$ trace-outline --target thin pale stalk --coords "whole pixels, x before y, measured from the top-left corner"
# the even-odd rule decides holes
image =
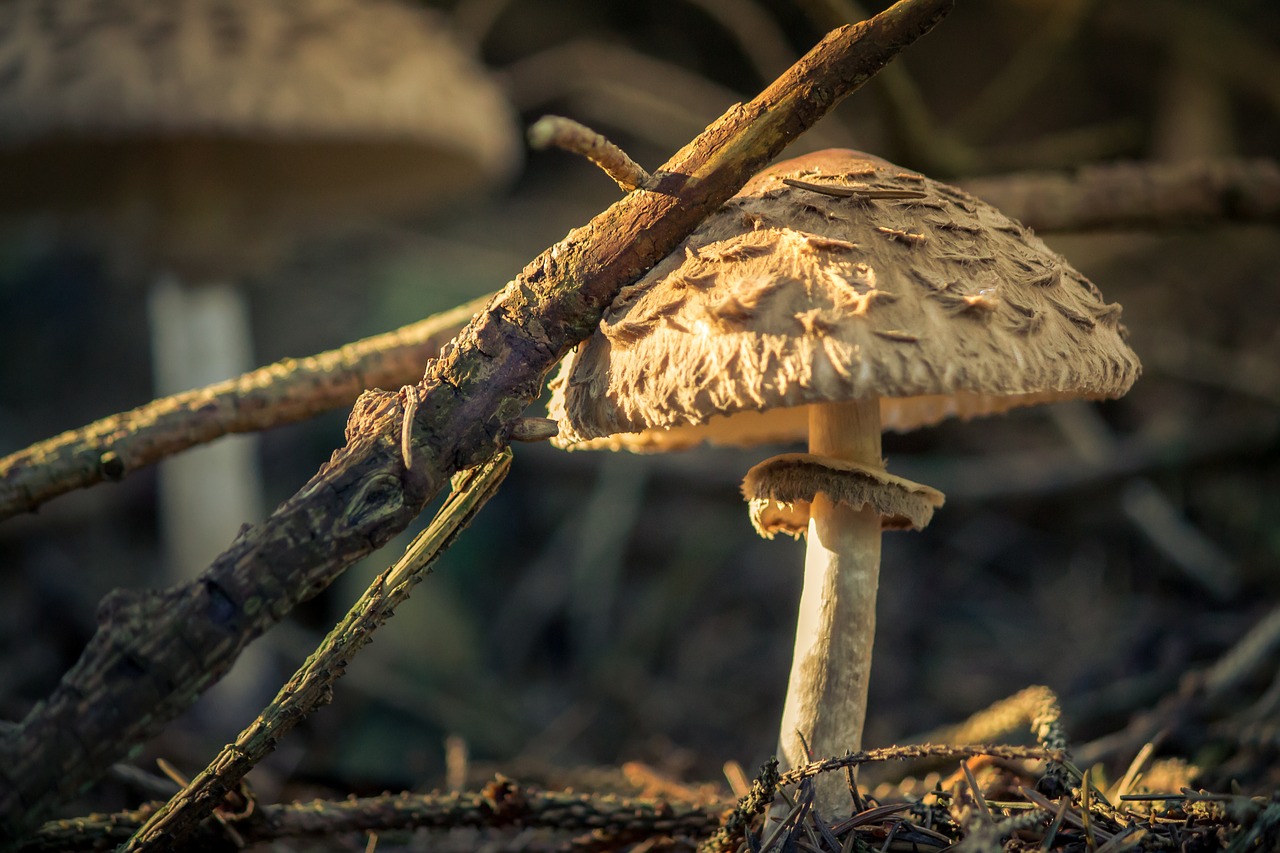
[[[873,508],[851,508],[818,494],[812,502],[804,578],[791,672],[781,726],[779,752],[784,769],[802,766],[810,761],[860,750],[873,643],[880,554],[880,517]],[[877,398],[842,403],[815,405],[810,408],[810,453],[880,466],[880,428]],[[815,780],[817,811],[828,816],[848,812],[851,806],[847,782],[836,773]]]

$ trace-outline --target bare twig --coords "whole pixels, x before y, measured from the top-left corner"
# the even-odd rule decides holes
[[[200,773],[151,816],[121,850],[144,850],[156,837],[182,838],[219,806],[223,799],[257,763],[273,751],[281,738],[316,709],[332,700],[332,685],[344,674],[346,667],[421,580],[429,574],[437,557],[445,550],[495,492],[510,468],[511,452],[506,449],[487,463],[455,476],[455,490],[428,527],[412,541],[401,558],[379,576],[257,718]]]
[[[782,183],[792,187],[803,189],[816,193],[836,197],[845,197],[863,199],[910,199],[925,198],[927,193],[911,190],[887,189],[874,189],[864,186],[816,183],[789,178],[783,178]]]
[[[778,776],[774,767],[766,765],[747,796],[743,797],[733,811],[727,814],[720,828],[701,848],[702,853],[737,849],[751,817],[762,812],[769,805],[770,791],[797,784],[821,774],[864,764],[900,760],[917,760],[923,758],[965,759],[977,756],[993,756],[1012,760],[1023,759],[1060,761],[1064,755],[1059,751],[1000,745],[952,745],[920,744],[868,750],[825,759],[792,769]],[[798,818],[801,803],[797,804],[761,845],[762,850],[769,849],[771,841],[777,841],[786,828],[796,829],[790,823]],[[863,822],[856,819],[842,823],[831,831],[842,834]],[[900,804],[886,807],[891,812],[906,808]]]
[[[1269,159],[1229,159],[1172,164],[1132,163],[1085,167],[1074,174],[1028,173],[963,181],[964,188],[1038,231],[1083,231],[1128,228],[1165,228],[1216,222],[1241,221],[1280,222],[1280,165]]]
[[[684,68],[621,45],[590,39],[581,39],[554,46],[522,58],[505,68],[502,74],[513,102],[521,110],[533,110],[553,102],[590,96],[593,100],[614,101],[622,88],[640,89],[676,103],[662,108],[664,118],[675,123],[669,139],[664,128],[650,127],[652,116],[642,113],[632,118],[632,125],[621,125],[625,130],[656,142],[680,144],[689,137],[683,131],[703,126],[709,116],[713,116],[743,97],[740,93],[717,84]],[[652,133],[664,134],[655,140]]]
[[[40,442],[0,460],[0,519],[31,511],[54,497],[107,480],[117,480],[174,454],[230,433],[257,431],[303,420],[323,412],[351,405],[362,391],[376,387],[397,387],[420,378],[423,367],[493,296],[488,295],[399,329],[306,358],[283,360],[233,379],[161,399]]]
[[[524,111],[532,111],[552,103],[567,103],[575,116],[617,130],[665,149],[680,147],[711,118],[744,97],[741,93],[720,85],[675,64],[652,57],[624,46],[586,38],[555,46],[519,60],[504,69],[503,75],[513,102]],[[819,127],[805,134],[808,142],[820,148],[848,144],[848,136]]]
[[[412,468],[412,428],[421,399],[419,391],[416,385],[406,385],[402,390],[404,397],[404,412],[401,433],[401,451],[406,470]]]
[[[404,410],[394,393],[365,392],[348,420],[347,443],[305,486],[258,526],[246,529],[194,582],[158,592],[111,594],[100,608],[100,627],[61,684],[0,742],[0,846],[15,840],[185,709],[229,668],[243,648],[302,600],[327,587],[346,567],[402,531],[453,474],[493,456],[526,406],[539,394],[548,371],[595,327],[615,294],[669,252],[781,150],[945,15],[952,0],[904,0],[869,21],[836,30],[749,104],[736,105],[663,166],[650,192],[631,193],[534,260],[428,365],[412,440],[413,468],[405,469],[398,438]]]
[[[563,792],[548,792],[520,786],[501,778],[478,792],[416,795],[402,794],[344,800],[257,806],[252,815],[229,822],[248,843],[290,838],[335,836],[343,833],[468,827],[497,828],[516,825],[572,832],[593,829],[608,835],[637,834],[703,837],[715,828],[725,804],[694,805],[674,802]],[[98,850],[125,842],[154,811],[154,805],[143,809],[48,822],[16,848],[16,853],[53,853],[57,851]],[[218,841],[214,830],[202,829],[191,839],[194,845]]]
[[[1062,714],[1057,696],[1050,688],[1040,685],[1033,685],[993,704],[958,724],[933,730],[919,738],[926,742],[939,742],[955,744],[988,743],[1020,730],[1025,731],[1029,729],[1042,749],[1059,757],[1048,761],[1045,775],[1057,790],[1066,791],[1070,785],[1069,771],[1065,762],[1070,761],[1069,741],[1062,723]],[[921,762],[908,768],[908,772],[917,773],[924,767],[938,765],[938,757],[930,756],[928,762]]]
[[[601,134],[572,119],[561,116],[548,115],[541,118],[527,129],[527,138],[530,146],[536,149],[556,147],[584,157],[599,167],[625,191],[629,192],[648,186],[652,179],[648,173],[619,147]]]
[[[912,760],[926,758],[964,759],[979,756],[989,756],[1013,760],[1062,760],[1063,752],[1036,747],[972,744],[967,745],[922,744],[890,747],[857,752],[842,756],[828,758],[789,770],[780,777],[778,785],[791,785],[825,772],[850,766],[898,760]]]

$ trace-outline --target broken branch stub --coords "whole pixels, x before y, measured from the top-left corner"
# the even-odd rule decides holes
[[[946,15],[952,0],[904,0],[867,22],[837,29],[751,103],[734,106],[658,171],[652,189],[628,195],[529,264],[426,370],[410,443],[414,466],[405,468],[400,437],[403,408],[393,393],[371,390],[358,399],[347,428],[347,442],[309,482],[262,523],[247,530],[192,583],[160,592],[111,597],[101,612],[99,629],[55,691],[0,741],[0,847],[19,838],[54,808],[90,786],[113,763],[158,732],[229,668],[242,649],[300,601],[321,591],[349,565],[400,532],[455,472],[491,457],[560,357],[592,331],[617,293],[665,255],[791,141]]]
[[[599,133],[584,125],[566,117],[549,115],[540,119],[528,129],[527,138],[531,148],[540,149],[554,146],[584,157],[600,168],[624,190],[628,192],[647,187],[652,180],[651,176],[617,145]]]

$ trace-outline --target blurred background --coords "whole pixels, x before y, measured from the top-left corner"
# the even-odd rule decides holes
[[[887,6],[827,0],[463,0],[429,5],[457,57],[439,94],[444,154],[355,150],[351,165],[319,164],[280,190],[254,172],[243,211],[209,183],[209,159],[170,157],[168,178],[198,199],[134,217],[143,179],[126,170],[105,213],[60,206],[80,149],[54,168],[25,158],[41,133],[4,130],[0,182],[9,182],[0,233],[0,455],[152,399],[158,383],[157,278],[230,286],[239,315],[241,370],[392,329],[500,287],[539,252],[619,197],[615,184],[588,163],[560,151],[520,153],[520,128],[552,111],[601,129],[643,165],[653,169],[735,101],[750,98],[832,27]],[[883,439],[890,470],[948,493],[927,531],[886,535],[866,745],[902,743],[1036,683],[1059,693],[1073,741],[1118,774],[1133,752],[1098,744],[1220,656],[1280,603],[1280,244],[1274,224],[1214,223],[1163,231],[1042,235],[1123,308],[1145,374],[1127,398],[1099,405],[1045,407]],[[265,799],[306,790],[360,792],[444,785],[446,739],[468,752],[473,784],[495,769],[532,781],[576,778],[565,770],[642,761],[680,780],[721,782],[726,760],[753,769],[773,751],[789,663],[804,546],[754,535],[737,487],[747,468],[773,451],[702,450],[660,457],[561,451],[520,445],[506,485],[338,684],[333,704],[308,720],[252,778]],[[1121,160],[1175,161],[1280,154],[1280,7],[1264,0],[1055,0],[965,0],[940,26],[787,152],[852,145],[945,180]],[[233,533],[296,491],[342,442],[343,411],[260,435],[237,454],[251,481],[231,503],[231,532],[213,532],[212,554],[174,558],[168,487],[154,470],[68,496],[0,525],[0,719],[18,719],[57,683],[93,630],[96,602],[112,588],[168,584],[211,558]],[[253,717],[376,573],[392,562],[426,518],[260,640],[231,677],[149,747],[141,765],[160,755],[192,774]],[[1273,649],[1213,714],[1174,728],[1159,749],[1203,766],[1206,784],[1279,785],[1280,651]],[[355,203],[306,197],[267,226],[243,213],[324,176],[364,187],[369,160],[384,160],[403,175],[415,157],[459,158],[446,170],[467,180]],[[148,43],[179,67],[205,27],[241,51],[239,74],[277,74],[252,51],[274,44],[235,3],[171,5],[198,23],[151,27]],[[0,56],[23,52],[81,4],[0,2]],[[395,74],[394,52],[421,44],[349,38],[351,75]],[[262,26],[277,34],[290,17],[356,15],[336,0],[271,4]],[[58,72],[75,52],[53,43],[47,79],[90,77],[109,54],[80,53],[82,68]],[[209,197],[270,251],[233,227],[180,218]],[[75,39],[148,17],[122,3],[113,21],[70,20]],[[131,150],[122,107],[103,133],[115,149]],[[372,119],[397,132],[403,104]],[[122,805],[125,794],[107,789],[92,806]],[[32,96],[4,77],[0,99]],[[203,133],[214,120],[205,115],[177,135]]]

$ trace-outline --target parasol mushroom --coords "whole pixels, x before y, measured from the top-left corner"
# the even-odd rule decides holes
[[[778,164],[759,174],[668,257],[615,300],[598,330],[567,359],[553,385],[551,416],[560,422],[559,446],[672,451],[704,442],[740,446],[807,438],[808,453],[779,455],[752,468],[743,484],[753,522],[762,535],[808,533],[806,564],[793,661],[780,734],[780,760],[790,766],[860,748],[873,636],[881,529],[923,528],[944,498],[935,490],[888,474],[881,458],[880,429],[910,430],[952,416],[967,418],[1068,398],[1113,398],[1126,392],[1141,370],[1126,342],[1118,305],[1105,303],[1096,287],[1025,228],[972,196],[867,154],[831,149]],[[818,780],[816,806],[828,814],[850,808],[845,782],[829,774]]]
[[[513,112],[477,60],[460,47],[437,12],[397,0],[108,0],[10,0],[0,6],[0,162],[5,175],[0,218],[52,215],[64,230],[104,247],[116,270],[154,281],[150,307],[158,392],[170,393],[228,377],[251,367],[247,346],[226,353],[233,340],[248,341],[243,294],[232,281],[267,269],[300,237],[330,233],[355,220],[440,209],[462,195],[493,187],[515,172],[521,144]],[[227,484],[253,466],[251,445],[225,440],[168,463],[161,476],[171,561],[184,571],[201,567],[229,541],[247,513],[245,489]],[[174,465],[202,467],[194,476],[173,478]],[[165,488],[177,478],[194,484],[194,491]],[[230,488],[240,496],[218,500]]]

